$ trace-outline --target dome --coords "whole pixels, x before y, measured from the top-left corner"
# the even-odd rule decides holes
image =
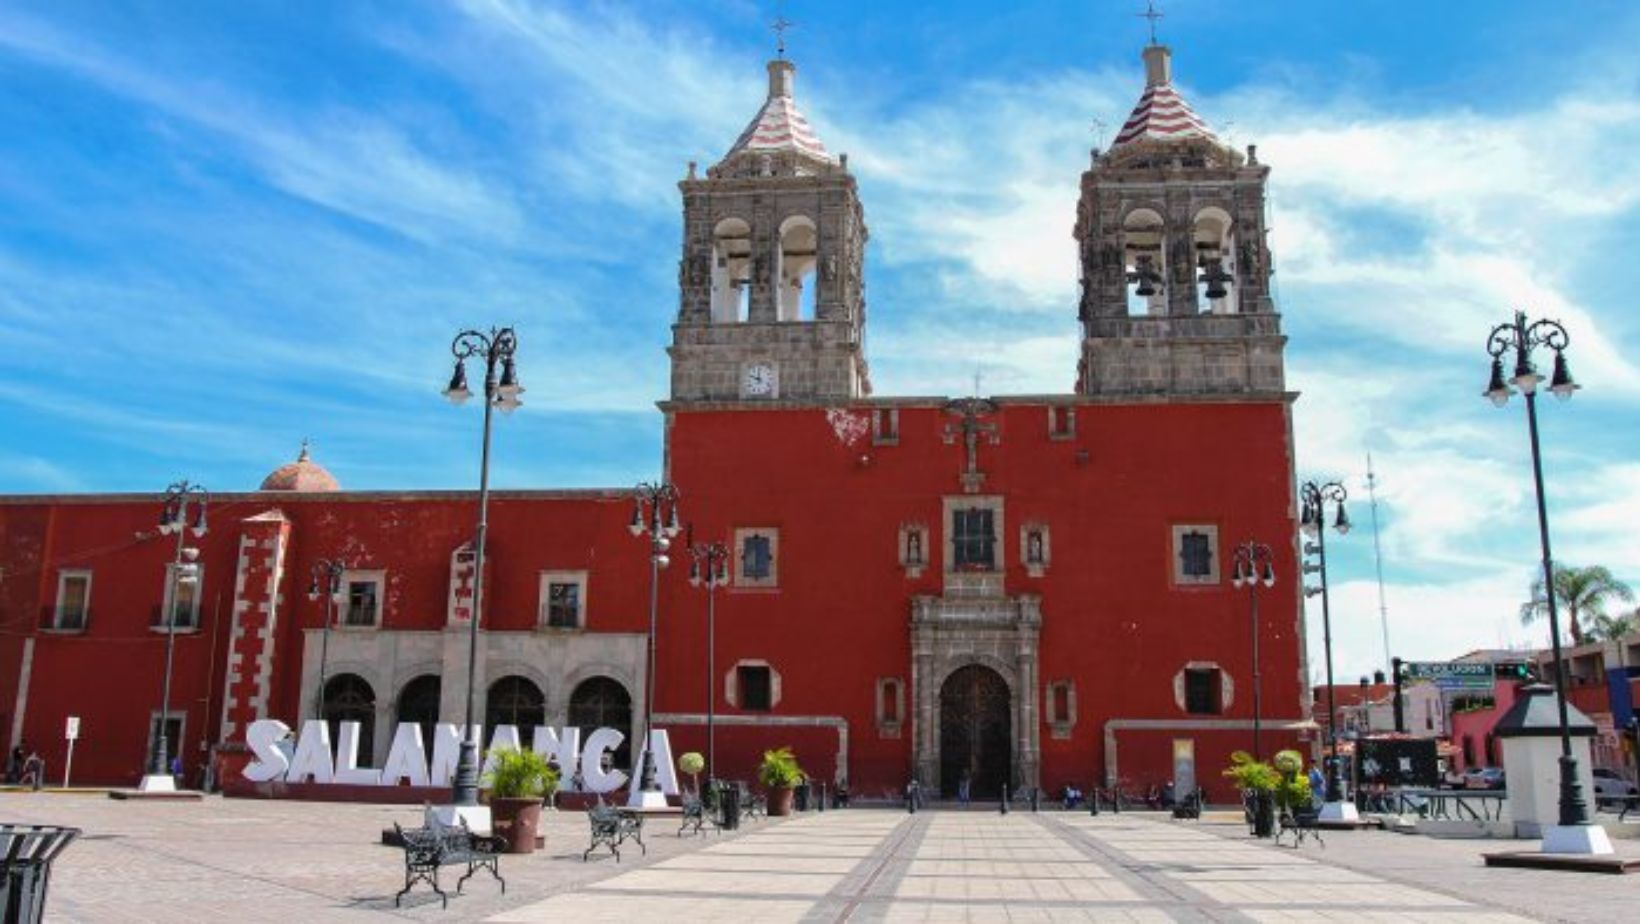
[[[263,480],[260,491],[307,492],[334,492],[340,490],[339,483],[325,468],[311,461],[308,443],[304,440],[297,459],[276,469]]]

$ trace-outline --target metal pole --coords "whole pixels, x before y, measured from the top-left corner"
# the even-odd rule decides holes
[[[1561,826],[1583,826],[1591,823],[1578,774],[1576,759],[1572,753],[1569,731],[1568,707],[1565,686],[1565,667],[1562,656],[1551,551],[1541,464],[1541,459],[1534,390],[1525,395],[1528,419],[1542,556],[1542,564],[1549,615],[1552,649],[1555,665],[1555,681],[1561,746],[1560,769],[1559,822]],[[1520,332],[1519,349],[1525,350],[1524,315],[1517,315],[1517,328]]]
[[[1255,561],[1252,568],[1253,578],[1249,583],[1252,645],[1252,673],[1253,685],[1252,694],[1253,716],[1253,754],[1255,761],[1262,761],[1261,740],[1261,678],[1259,654],[1259,627],[1257,586],[1259,581]]]
[[[322,721],[326,718],[326,700],[328,645],[328,637],[333,617],[334,598],[338,590],[336,577],[330,574],[327,568],[327,578],[325,602],[323,611],[325,620],[322,631],[321,658],[319,672],[319,684],[315,718]]]
[[[1327,572],[1325,541],[1326,522],[1318,491],[1316,506],[1317,525],[1316,536],[1321,577],[1325,657],[1328,709],[1328,746],[1330,757],[1326,780],[1326,802],[1341,802],[1336,733],[1336,712],[1330,628],[1329,583]]]
[[[707,767],[709,780],[715,779],[715,685],[716,681],[715,666],[715,613],[716,565],[712,555],[707,555],[707,578],[708,601],[707,622]]]
[[[656,789],[654,764],[651,743],[656,665],[656,637],[657,625],[659,560],[665,550],[661,544],[662,538],[661,499],[658,492],[652,502],[651,521],[651,559],[649,617],[645,693],[645,712],[642,748],[641,789],[648,792]]]
[[[174,617],[180,590],[179,578],[187,526],[186,508],[187,504],[187,488],[184,482],[183,492],[178,496],[175,525],[177,538],[170,574],[170,597],[165,615],[166,642],[164,672],[162,687],[162,707],[158,720],[152,752],[149,773],[155,775],[169,774],[169,760],[166,733],[174,655],[175,623]]]
[[[496,389],[495,369],[496,351],[492,340],[485,354],[486,368],[479,504],[479,514],[475,542],[475,568],[472,615],[469,630],[466,718],[453,790],[453,803],[458,806],[476,806],[478,802],[479,773],[478,752],[480,745],[473,729],[476,712],[476,676],[479,626],[482,612],[485,546],[487,527],[488,477],[493,409]]]

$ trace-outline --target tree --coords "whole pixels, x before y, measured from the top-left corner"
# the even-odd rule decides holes
[[[1634,632],[1640,627],[1635,614],[1613,617],[1602,614],[1593,618],[1586,637],[1592,641],[1612,641]]]
[[[1633,601],[1633,591],[1603,566],[1576,567],[1556,564],[1554,568],[1554,593],[1559,612],[1564,621],[1573,646],[1580,645],[1585,639],[1583,621],[1587,620],[1599,627],[1598,620],[1605,617],[1605,606],[1612,600]],[[1530,601],[1521,605],[1520,616],[1523,625],[1530,625],[1548,612],[1548,604],[1541,573],[1532,583]]]

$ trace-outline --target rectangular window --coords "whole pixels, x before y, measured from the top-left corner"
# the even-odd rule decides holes
[[[898,408],[880,408],[873,411],[873,442],[880,445],[887,444],[897,444],[899,436],[898,429]]]
[[[199,628],[199,610],[204,567],[196,563],[185,563],[180,566],[167,565],[163,605],[155,616],[154,627],[163,630],[169,626],[177,630],[193,630]]]
[[[769,711],[772,707],[772,695],[771,672],[769,666],[753,665],[742,665],[737,668],[737,677],[740,706],[743,710],[754,711]]]
[[[87,627],[92,575],[90,571],[62,571],[59,576],[57,601],[52,628],[68,631],[82,631]]]
[[[960,570],[992,570],[995,566],[994,550],[995,536],[993,529],[994,511],[988,508],[967,508],[953,510],[953,549],[956,567]]]
[[[384,572],[346,572],[343,578],[343,585],[346,590],[346,600],[341,622],[344,627],[374,627],[380,625],[383,587],[385,582]]]
[[[1059,406],[1050,406],[1048,410],[1049,414],[1049,438],[1062,440],[1071,438],[1074,434],[1074,411],[1071,407]]]
[[[1220,673],[1219,669],[1186,669],[1185,674],[1185,693],[1186,711],[1191,714],[1218,714],[1220,710]]]
[[[559,572],[543,572],[541,579],[541,605],[540,624],[550,628],[570,629],[585,628],[586,589],[587,572],[563,571]]]
[[[899,681],[894,679],[880,680],[879,689],[878,718],[880,723],[893,724],[900,722],[900,690]]]
[[[1070,721],[1070,688],[1068,684],[1061,683],[1053,685],[1050,707],[1050,722],[1057,723],[1066,723]]]
[[[1218,531],[1216,526],[1205,524],[1192,524],[1172,526],[1172,570],[1175,583],[1206,585],[1219,583],[1219,566],[1216,553]]]
[[[745,587],[775,587],[778,583],[778,571],[779,539],[778,530],[771,528],[742,528],[735,531],[735,584]]]

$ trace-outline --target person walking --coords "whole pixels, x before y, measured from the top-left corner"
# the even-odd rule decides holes
[[[22,776],[18,784],[30,786],[34,791],[39,791],[42,787],[44,782],[45,766],[44,760],[36,750],[30,753],[24,762]]]
[[[1325,802],[1325,780],[1318,764],[1312,764],[1308,773],[1308,779],[1312,792],[1312,805],[1319,806]]]
[[[969,774],[965,772],[961,777],[959,781],[957,792],[958,801],[963,809],[967,809],[970,803],[971,787],[971,779]]]

